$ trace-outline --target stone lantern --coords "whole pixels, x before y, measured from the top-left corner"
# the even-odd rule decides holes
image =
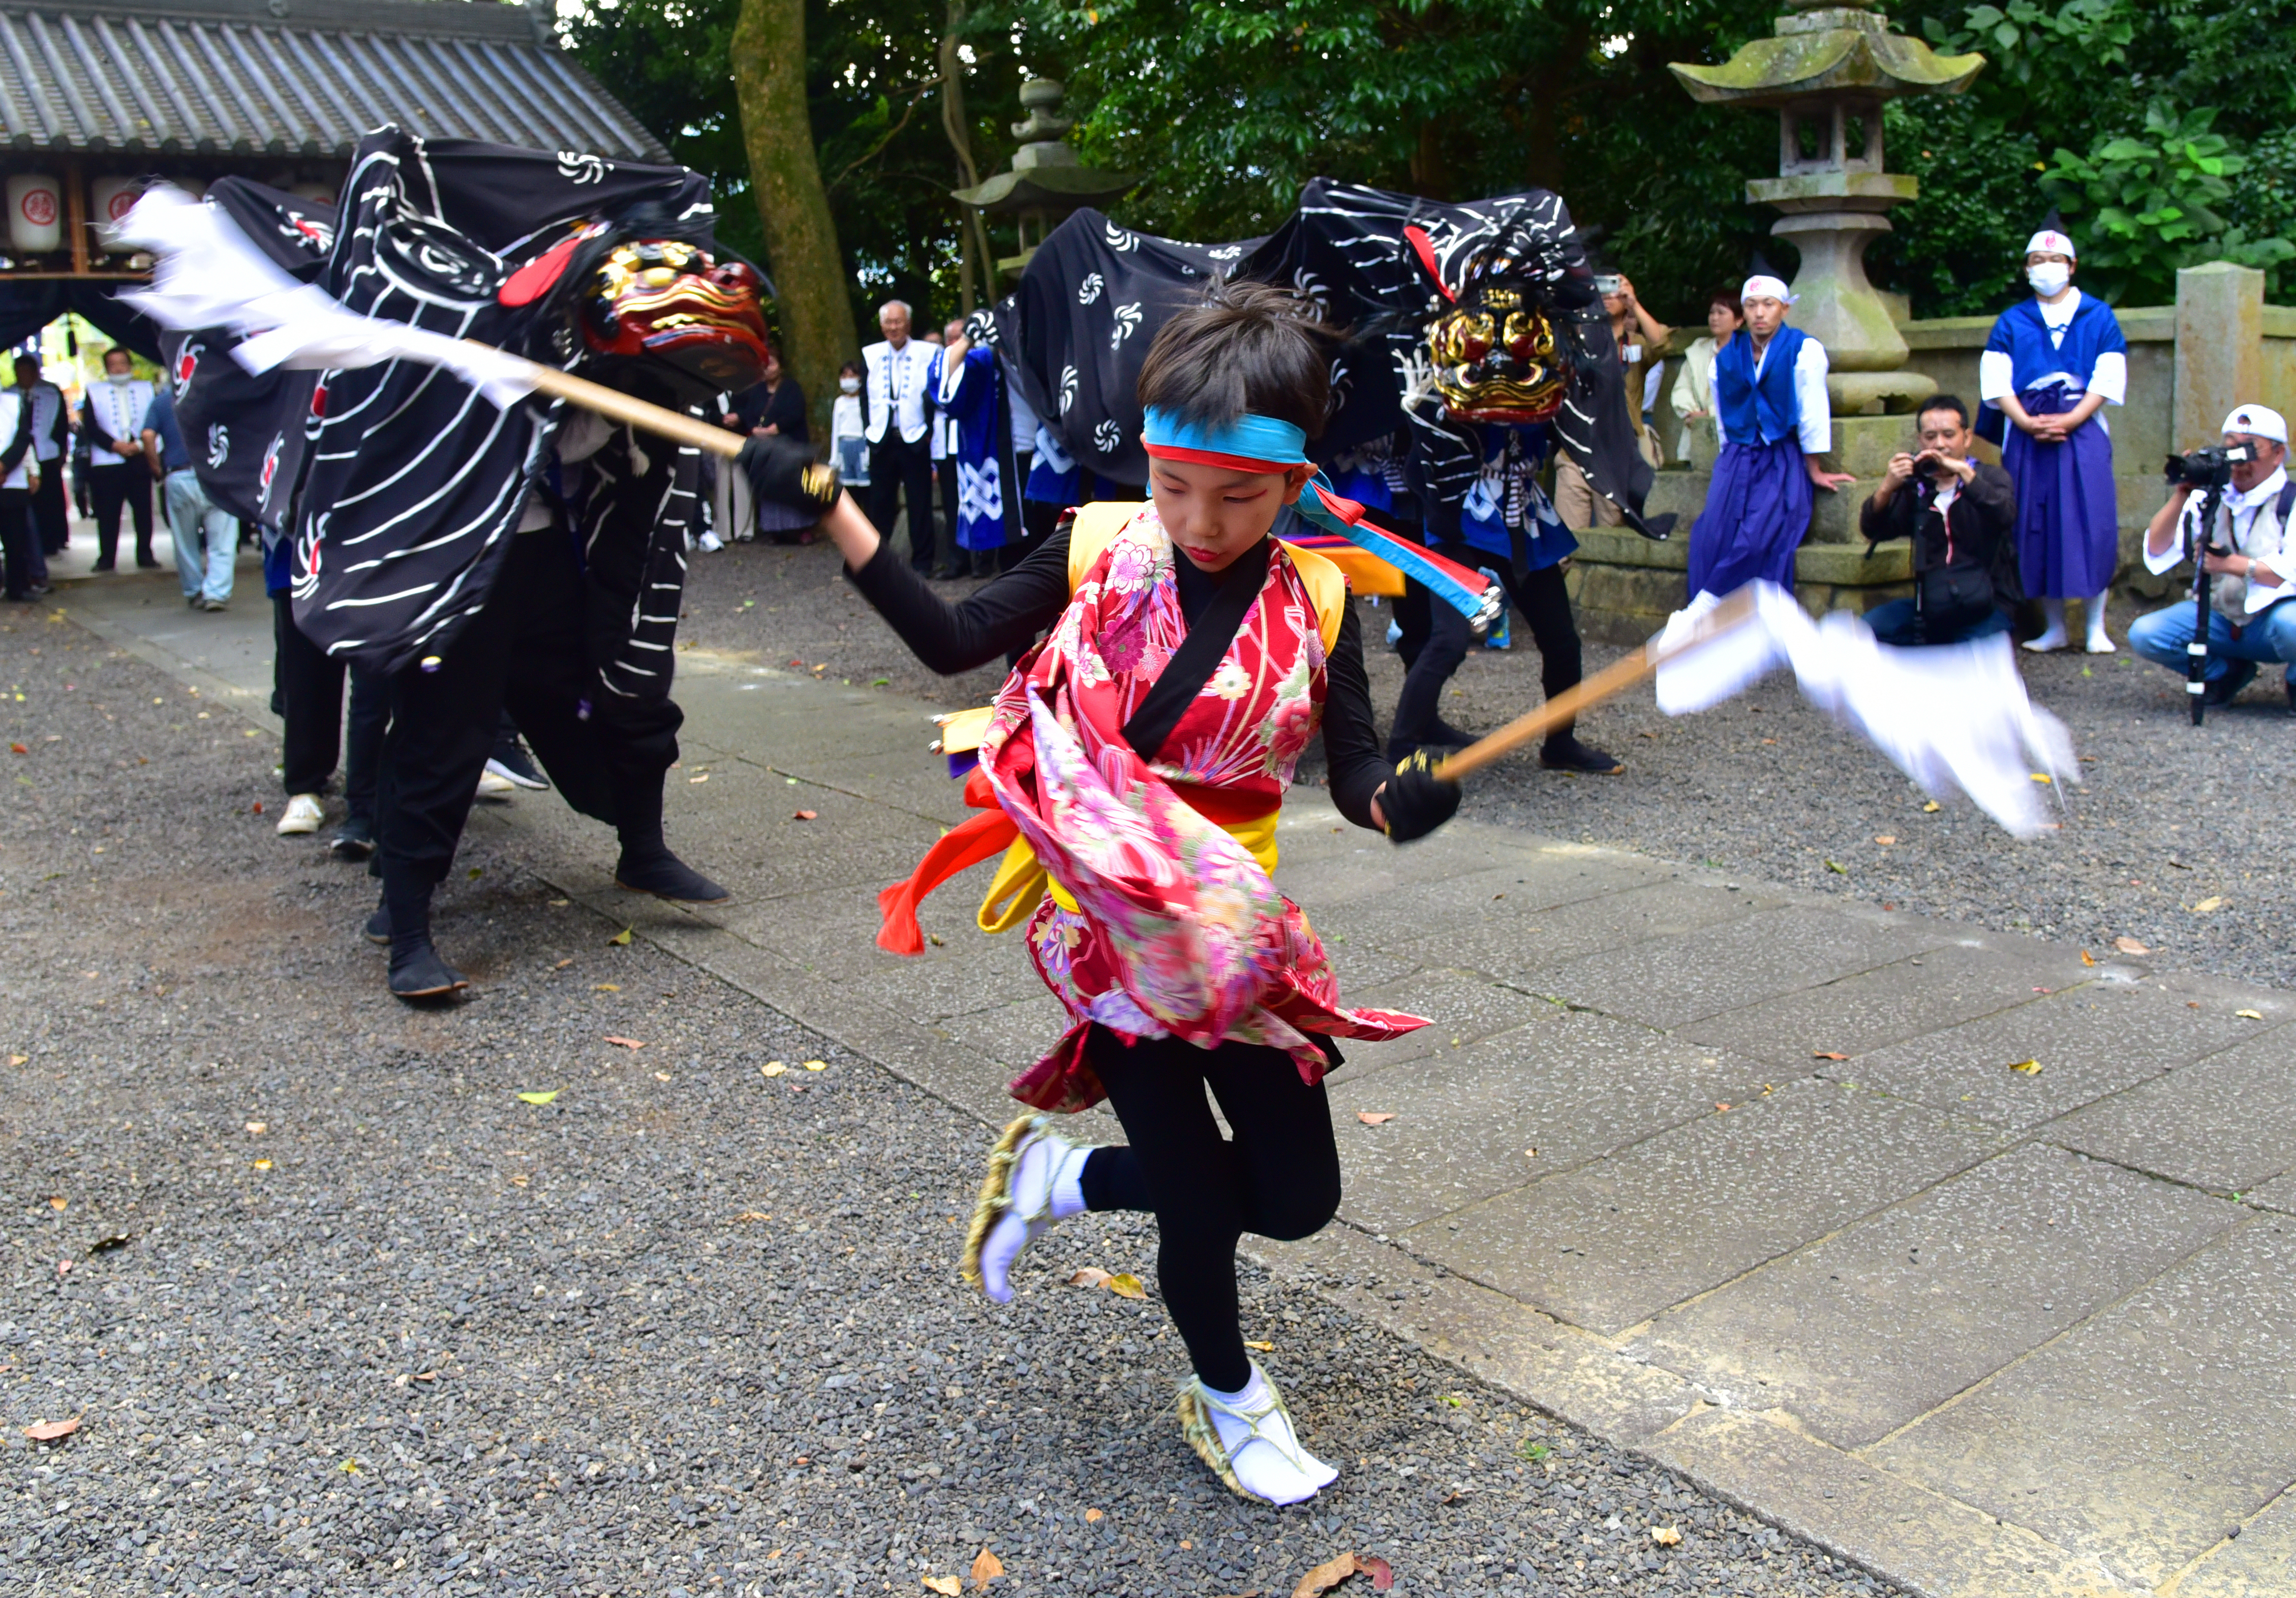
[[[1010,126],[1020,144],[1007,170],[992,176],[973,188],[951,192],[956,201],[988,216],[1013,218],[1018,234],[1019,253],[996,261],[1000,272],[1017,277],[1048,232],[1074,211],[1086,206],[1105,207],[1139,182],[1136,177],[1103,171],[1082,164],[1075,149],[1064,141],[1074,121],[1057,113],[1065,95],[1062,83],[1035,78],[1022,83],[1019,97],[1028,114],[1026,120]]]
[[[1751,41],[1718,67],[1671,62],[1670,70],[1694,100],[1705,103],[1775,108],[1780,119],[1780,177],[1748,182],[1748,196],[1784,212],[1771,232],[1792,240],[1801,255],[1792,322],[1825,344],[1831,367],[1829,383],[1837,416],[1876,410],[1905,411],[1937,390],[1934,379],[1902,370],[1909,349],[1866,273],[1864,253],[1875,235],[1890,231],[1887,210],[1916,196],[1917,179],[1885,171],[1882,110],[1886,100],[1906,94],[1961,93],[1986,63],[1981,54],[1941,57],[1918,40],[1892,33],[1869,0],[1789,0],[1792,10],[1777,20],[1774,37]]]

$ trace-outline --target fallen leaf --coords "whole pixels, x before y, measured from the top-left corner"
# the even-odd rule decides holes
[[[1874,840],[1877,844],[1884,846],[1893,846],[1898,841],[1895,835],[1876,835]]]
[[[792,820],[802,821],[808,821],[817,819],[817,811],[808,809],[799,809],[792,813]]]
[[[81,1418],[76,1417],[70,1420],[41,1422],[23,1428],[23,1433],[27,1437],[38,1442],[55,1441],[75,1433],[82,1425]]]
[[[705,783],[709,779],[709,773],[705,773],[688,778],[689,785],[698,785]]]
[[[1104,1286],[1113,1279],[1112,1274],[1095,1267],[1083,1267],[1074,1273],[1069,1280],[1069,1286],[1098,1287]]]
[[[778,1076],[785,1073],[788,1068],[784,1063],[779,1060],[772,1060],[760,1067],[761,1074],[769,1078]]]
[[[963,1579],[955,1576],[944,1577],[926,1577],[921,1578],[924,1587],[947,1598],[955,1598],[963,1590]]]
[[[468,869],[466,875],[470,880],[478,880],[483,874],[483,868],[474,867]]]
[[[124,1233],[114,1233],[97,1240],[90,1245],[86,1252],[90,1257],[112,1251],[127,1246],[133,1240],[135,1234]]]
[[[1673,1527],[1652,1527],[1648,1529],[1651,1541],[1657,1545],[1669,1547],[1679,1545],[1682,1540],[1680,1531]]]
[[[2113,946],[2119,952],[2133,955],[2144,955],[2152,952],[2148,947],[2134,937],[2124,935],[2114,938]]]
[[[1716,1101],[1714,1107],[1718,1112],[1727,1112],[1732,1107],[1726,1102]]]
[[[2040,1075],[2043,1069],[2038,1059],[2030,1058],[2022,1061],[2011,1063],[2008,1068],[2013,1072],[2028,1075]]]
[[[1933,800],[1924,803],[1923,809],[1925,813],[1934,813],[1940,811],[1941,805],[1937,802]]]
[[[1272,1341],[1265,1341],[1247,1340],[1244,1346],[1250,1349],[1259,1352],[1272,1352],[1275,1347]]]
[[[646,1046],[645,1042],[615,1035],[608,1034],[602,1040],[608,1043],[619,1046],[634,1050],[640,1050]]]
[[[2080,957],[2085,967],[2094,967],[2097,963],[2094,958],[2085,948],[2080,952]]]
[[[653,1074],[657,1081],[668,1082],[672,1080],[672,1076],[670,1073],[658,1071]]]
[[[1144,1285],[1134,1273],[1123,1273],[1111,1277],[1106,1284],[1110,1291],[1128,1299],[1144,1299],[1145,1294]]]
[[[547,901],[551,907],[562,908],[569,906],[570,902],[570,899],[561,898]]]
[[[2054,779],[2047,774],[2038,772],[2030,773],[2032,782],[2044,785],[2050,785]]]
[[[1832,1051],[1814,1051],[1812,1057],[1814,1058],[1838,1062],[1846,1060],[1848,1057],[1842,1053]]]
[[[1358,1554],[1357,1561],[1360,1570],[1373,1577],[1373,1591],[1385,1592],[1392,1589],[1394,1583],[1393,1572],[1388,1561],[1377,1556]]]
[[[1371,1577],[1373,1591],[1390,1591],[1394,1584],[1391,1569],[1383,1559],[1350,1553],[1342,1553],[1307,1572],[1295,1588],[1292,1598],[1318,1598],[1351,1577],[1361,1574]]]
[[[743,1212],[734,1218],[736,1223],[743,1223],[770,1221],[771,1216],[770,1213],[751,1210]]]
[[[825,1061],[818,1059],[810,1059],[802,1062],[804,1069],[809,1072],[818,1072],[826,1069]]]
[[[261,1171],[266,1171],[273,1168],[274,1163],[270,1158],[258,1158],[252,1162],[253,1168]]]
[[[1382,1112],[1357,1111],[1358,1121],[1367,1125],[1377,1126],[1395,1118],[1396,1112]]]
[[[1004,1575],[1004,1571],[1001,1562],[990,1550],[983,1548],[976,1557],[969,1573],[976,1587],[981,1587]]]
[[[52,1208],[60,1212],[67,1208],[69,1202],[67,1198],[61,1196],[51,1196],[47,1201]]]
[[[563,969],[574,963],[572,958],[569,957],[557,962],[554,965],[553,969]]]
[[[562,1090],[553,1090],[545,1091],[530,1091],[520,1092],[517,1096],[521,1101],[537,1106],[545,1106],[553,1101]]]
[[[8,1056],[8,1064],[12,1067],[20,1067],[29,1062],[29,1056],[12,1053]]]
[[[2234,1011],[2237,1017],[2260,1020],[2264,1018],[2262,1013],[2257,1009],[2245,1009]]]
[[[608,940],[609,945],[622,946],[628,946],[632,941],[633,928],[627,927],[617,935]]]
[[[267,1133],[267,1123],[251,1120],[244,1123],[244,1131],[250,1135],[261,1136]]]
[[[1849,875],[1848,869],[1831,859],[1827,859],[1823,862],[1829,871],[1845,876]]]
[[[20,742],[16,742],[10,745],[12,753],[19,754],[29,754],[29,751],[27,745]]]
[[[1775,738],[1765,738],[1760,741],[1762,745],[1774,745],[1779,741]]]
[[[2210,896],[2191,906],[2194,914],[2210,914],[2221,908],[2226,902],[2222,896]]]
[[[56,1273],[59,1278],[69,1274],[75,1267],[76,1261],[70,1259],[59,1260],[56,1269]]]
[[[1088,1508],[1085,1514],[1085,1519],[1087,1523],[1095,1523],[1104,1518],[1103,1512],[1096,1508]]]
[[[617,993],[620,991],[619,984],[607,983],[603,984],[594,984],[594,991]]]

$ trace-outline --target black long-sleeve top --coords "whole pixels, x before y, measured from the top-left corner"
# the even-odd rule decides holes
[[[1030,644],[1058,618],[1069,603],[1069,532],[1063,528],[1040,545],[1013,569],[954,605],[938,595],[885,543],[863,567],[847,575],[927,667],[944,675],[964,671]],[[1357,826],[1376,829],[1369,811],[1373,796],[1394,771],[1378,752],[1358,619],[1349,605],[1327,661],[1327,691],[1322,722],[1331,795],[1341,813]],[[1219,588],[1220,574],[1202,572],[1178,557],[1174,569],[1183,615],[1192,622]]]
[[[1901,538],[1911,539],[1913,568],[1917,574],[1949,567],[1985,572],[1995,584],[1997,603],[2012,606],[2024,598],[2018,574],[2014,530],[2016,508],[2014,482],[2004,467],[1976,460],[1972,481],[1960,489],[1948,510],[1937,515],[1938,484],[1924,475],[1910,479],[1893,492],[1885,506],[1869,498],[1860,508],[1860,530],[1870,545]]]

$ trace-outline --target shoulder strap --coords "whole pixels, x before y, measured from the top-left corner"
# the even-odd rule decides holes
[[[1143,760],[1153,761],[1179,721],[1218,668],[1266,581],[1272,538],[1236,560],[1122,730],[1125,739]]]
[[[2288,520],[2292,506],[2296,506],[2296,478],[2292,478],[2284,482],[2276,499],[2276,516],[2284,532],[2287,528]]]
[[[1317,615],[1318,630],[1327,655],[1336,643],[1345,614],[1349,588],[1348,578],[1339,563],[1320,551],[1284,542],[1283,548],[1307,588]]]

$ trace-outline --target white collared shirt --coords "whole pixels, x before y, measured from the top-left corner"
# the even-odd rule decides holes
[[[873,444],[884,439],[889,422],[897,426],[902,441],[914,444],[928,436],[929,369],[938,348],[913,337],[897,350],[888,340],[864,348],[865,389],[868,403],[868,423],[865,436]]]
[[[2229,522],[2229,546],[2242,555],[2265,563],[2281,581],[2275,585],[2224,573],[2216,578],[2221,610],[2230,583],[2243,583],[2241,614],[2252,614],[2280,600],[2296,596],[2296,556],[2289,555],[2289,530],[2269,508],[2289,480],[2284,465],[2246,492],[2226,491],[2219,509],[2218,531],[2221,536]],[[2148,570],[2155,574],[2166,573],[2184,561],[2185,548],[2198,525],[2203,495],[2197,492],[2188,497],[2179,519],[2177,535],[2166,550],[2156,555],[2146,543],[2144,558]]]

